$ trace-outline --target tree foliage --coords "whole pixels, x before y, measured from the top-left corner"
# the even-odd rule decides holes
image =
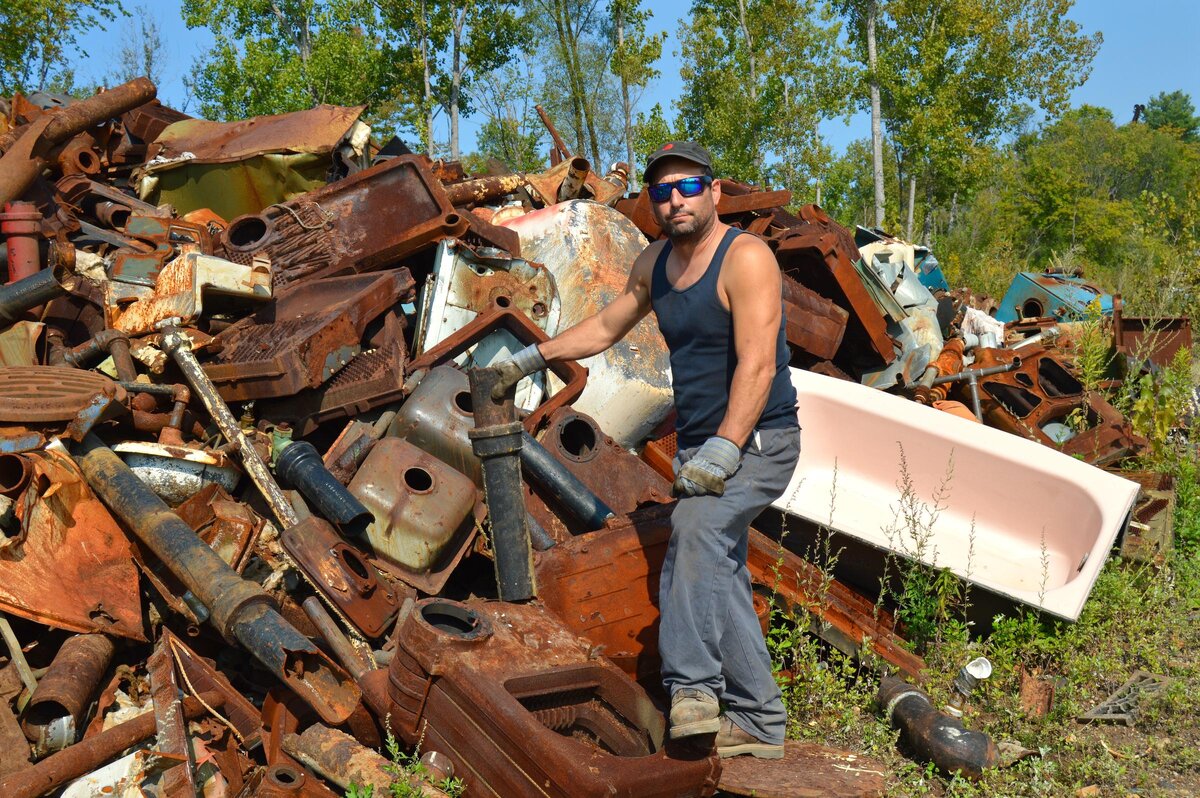
[[[1177,90],[1169,93],[1161,92],[1146,104],[1144,117],[1146,124],[1155,129],[1166,128],[1173,128],[1179,131],[1182,138],[1188,141],[1195,141],[1200,130],[1200,117],[1197,117],[1190,96],[1181,91]]]
[[[1135,313],[1200,313],[1199,287],[1194,264],[1200,256],[1200,143],[1183,141],[1176,130],[1133,123],[1117,126],[1108,110],[1085,105],[1017,140],[997,157],[992,176],[975,196],[958,226],[939,241],[939,258],[962,281],[979,285],[979,270],[1000,259],[1005,286],[1015,270],[1040,270],[1054,260],[1067,260],[1083,267],[1086,274],[1108,289],[1124,293]],[[1002,290],[1004,286],[992,284],[987,290]]]
[[[306,109],[317,104],[367,105],[376,118],[396,113],[395,90],[399,84],[411,85],[414,78],[412,53],[385,40],[375,8],[365,0],[183,0],[183,18],[189,27],[208,27],[216,39],[211,50],[199,60],[191,84],[201,105],[200,112],[209,118],[232,119]]]
[[[920,180],[926,206],[945,205],[954,195],[968,190],[983,176],[982,166],[1000,137],[1014,131],[1027,116],[1030,104],[1054,116],[1065,108],[1071,90],[1085,80],[1102,39],[1099,33],[1085,36],[1079,25],[1067,16],[1075,0],[878,0],[878,57],[875,72],[869,71],[863,20],[867,1],[842,0],[837,7],[848,18],[851,49],[857,62],[858,96],[866,98],[865,85],[872,77],[878,80],[881,92],[882,115],[904,185],[911,191]],[[907,216],[912,216],[913,204],[902,194]]]
[[[803,196],[809,193],[808,182],[818,163],[828,156],[819,143],[818,123],[845,110],[847,85],[843,82],[842,51],[838,42],[839,26],[812,0],[694,0],[691,21],[681,26],[683,94],[678,104],[681,125],[689,136],[704,143],[712,151],[720,175],[758,184],[777,181]]]
[[[0,6],[0,94],[9,95],[17,91],[27,93],[39,89],[54,90],[69,93],[74,88],[75,72],[71,62],[77,47],[80,34],[96,25],[111,21],[124,12],[120,0],[5,0]]]

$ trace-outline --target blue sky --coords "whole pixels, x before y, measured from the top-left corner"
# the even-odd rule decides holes
[[[1183,90],[1200,106],[1200,57],[1196,50],[1200,37],[1200,2],[1196,0],[1145,0],[1136,4],[1114,0],[1078,0],[1070,15],[1089,33],[1100,30],[1105,38],[1087,81],[1073,92],[1072,101],[1075,105],[1086,103],[1111,108],[1119,123],[1131,116],[1133,106],[1162,91]],[[160,25],[169,52],[159,96],[167,104],[181,109],[188,100],[182,78],[212,40],[205,30],[187,30],[179,15],[179,0],[164,0],[150,5]],[[663,75],[647,88],[639,107],[648,108],[658,101],[667,109],[679,95],[681,84],[673,55],[679,51],[677,34],[680,21],[687,16],[691,0],[664,0],[648,3],[654,14],[650,26],[669,34],[659,66]],[[98,29],[81,38],[81,50],[88,55],[78,67],[81,78],[102,78],[120,45],[124,22],[118,19],[108,30]],[[835,151],[841,151],[850,140],[869,136],[869,118],[859,113],[847,125],[838,120],[823,124],[822,132]],[[463,151],[472,150],[478,121],[467,119],[463,126]],[[125,0],[131,8],[138,1]]]

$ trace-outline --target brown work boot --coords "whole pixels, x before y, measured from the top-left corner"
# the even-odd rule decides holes
[[[695,735],[717,733],[720,728],[720,710],[718,700],[707,692],[690,688],[683,688],[673,693],[670,712],[671,727],[669,736],[673,739]]]
[[[784,745],[780,745],[765,743],[739,727],[726,716],[721,716],[720,721],[720,728],[715,740],[717,751],[720,757],[725,758],[748,754],[758,758],[769,759],[782,759],[784,755]]]

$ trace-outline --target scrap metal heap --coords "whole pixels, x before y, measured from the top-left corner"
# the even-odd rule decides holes
[[[0,673],[0,795],[89,795],[131,787],[153,795],[329,796],[355,782],[383,786],[394,776],[375,753],[388,733],[425,754],[422,795],[445,795],[433,782],[457,774],[471,796],[709,796],[719,783],[718,759],[666,741],[658,682],[656,584],[670,530],[671,397],[666,347],[648,319],[610,352],[523,382],[507,402],[490,401],[488,364],[585,318],[622,289],[632,260],[658,231],[644,193],[628,197],[624,164],[601,176],[558,144],[546,173],[467,176],[461,166],[373,143],[357,108],[326,108],[222,124],[193,119],[158,103],[144,77],[81,101],[15,96],[0,119],[0,263],[7,278],[0,297],[0,619],[7,655]],[[1067,351],[1032,341],[1013,349],[1009,331],[926,279],[937,262],[876,233],[869,253],[816,205],[789,212],[790,195],[724,181],[721,219],[768,240],[784,273],[784,307],[794,366],[896,392],[939,408],[953,395],[970,399],[982,421],[1106,465],[1145,445],[1110,405],[1082,389]],[[850,651],[867,644],[899,673],[920,680],[922,665],[870,601],[758,532],[751,533],[750,571],[769,595],[822,618],[821,630]],[[812,777],[838,795],[855,776],[812,768]]]

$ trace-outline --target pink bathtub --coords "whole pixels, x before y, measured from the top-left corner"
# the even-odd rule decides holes
[[[1036,443],[865,386],[793,369],[792,378],[798,394],[798,415],[803,429],[801,458],[788,490],[774,506],[787,514],[798,516],[879,548],[950,570],[973,585],[1068,620],[1076,620],[1137,496],[1138,485]],[[926,531],[913,532],[900,516],[902,451],[917,499],[928,507],[953,462],[942,511]]]

